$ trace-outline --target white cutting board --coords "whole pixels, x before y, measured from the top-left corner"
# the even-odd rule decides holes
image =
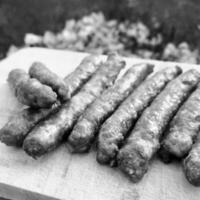
[[[148,172],[139,184],[131,183],[121,172],[116,169],[112,169],[106,166],[99,165],[96,161],[94,151],[88,154],[80,155],[71,155],[63,145],[55,151],[37,160],[28,157],[22,150],[10,147],[0,144],[0,196],[15,200],[49,200],[53,199],[66,200],[200,200],[200,189],[193,186],[188,183],[183,174],[180,163],[165,165],[156,159],[153,162]],[[40,61],[47,65],[49,68],[63,77],[74,69],[85,55],[85,54],[66,51],[49,50],[38,48],[30,48],[19,51],[8,58],[0,62],[0,128],[4,125],[10,115],[22,107],[13,96],[6,83],[6,79],[9,71],[14,68],[19,67],[27,70],[33,61]],[[164,67],[167,65],[175,65],[175,63],[171,63],[155,61],[148,62],[156,64],[156,70]],[[147,60],[133,59],[126,59],[128,68],[134,63],[147,62]],[[197,65],[180,64],[184,69],[195,68],[200,69]]]

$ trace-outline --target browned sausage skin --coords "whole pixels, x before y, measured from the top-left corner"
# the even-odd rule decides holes
[[[200,75],[198,71],[194,70],[189,70],[175,79],[169,83],[166,87],[156,98],[149,107],[145,110],[140,118],[137,122],[135,126],[123,147],[119,150],[118,159],[119,168],[126,174],[130,177],[133,182],[139,181],[144,175],[147,172],[149,163],[153,156],[160,146],[160,140],[166,127],[173,116],[182,103],[189,95],[192,91],[197,85],[200,79]]]
[[[94,101],[104,90],[113,84],[119,73],[125,66],[125,62],[115,54],[110,54],[106,62],[98,69],[94,75],[83,87],[77,94],[72,97],[70,101],[62,105],[58,112],[53,115],[49,117],[44,121],[38,124],[30,133],[27,137],[24,142],[23,147],[26,152],[33,157],[37,157],[42,155],[52,150],[58,146],[62,140],[64,136],[67,136],[72,129],[79,116],[81,115],[88,105]]]

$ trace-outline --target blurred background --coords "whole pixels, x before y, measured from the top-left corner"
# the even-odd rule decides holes
[[[103,53],[114,50],[118,51],[121,55],[130,57],[134,56],[139,57],[193,63],[200,63],[199,51],[200,37],[200,1],[196,0],[105,0],[14,0],[0,0],[0,57],[1,59],[15,52],[19,49],[29,46],[38,46],[46,48]]]

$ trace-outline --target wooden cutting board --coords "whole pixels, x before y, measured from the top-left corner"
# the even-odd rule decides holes
[[[116,169],[112,169],[108,167],[99,165],[96,161],[94,149],[91,153],[82,155],[71,155],[68,151],[65,146],[62,146],[55,151],[37,160],[30,158],[20,149],[5,146],[4,144],[0,144],[0,196],[15,200],[80,200],[173,200],[200,200],[200,189],[193,186],[188,183],[184,176],[180,163],[175,163],[168,165],[164,165],[159,160],[154,159],[148,173],[145,176],[138,184],[131,183],[121,172]],[[31,48],[22,50],[12,55],[0,63],[0,128],[4,125],[10,115],[22,107],[16,100],[6,84],[6,80],[8,73],[11,69],[19,67],[27,70],[33,61],[40,61],[44,63],[51,69],[63,77],[74,69],[86,54],[65,51],[49,50],[38,48]],[[126,59],[128,68],[134,63],[148,62],[153,63],[157,66],[155,70],[163,68],[170,65],[176,65],[176,63],[172,63],[134,59]],[[177,64],[182,66],[185,70],[191,68],[199,69],[198,65]]]

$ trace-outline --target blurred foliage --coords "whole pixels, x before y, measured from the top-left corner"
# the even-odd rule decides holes
[[[93,11],[103,11],[107,18],[115,18],[121,20],[129,19],[135,21],[139,19],[149,26],[151,29],[152,34],[156,31],[160,31],[165,37],[166,42],[172,41],[178,43],[182,41],[186,41],[197,46],[200,40],[198,26],[200,19],[199,10],[200,12],[200,1],[196,0],[132,0],[68,0],[0,0],[0,52],[5,51],[11,44],[20,45],[23,43],[24,34],[30,32],[37,34],[43,34],[44,30],[60,31],[64,26],[65,20],[71,18],[76,18],[76,19]]]
[[[141,22],[131,22],[128,20],[121,22],[115,19],[110,20],[106,19],[102,12],[92,12],[91,14],[85,15],[77,20],[73,19],[67,19],[64,28],[60,31],[56,33],[49,30],[46,30],[43,35],[37,35],[33,33],[27,33],[24,38],[25,46],[39,46],[56,49],[65,49],[77,51],[83,51],[93,53],[106,54],[111,51],[118,51],[121,55],[126,56],[131,56],[140,54],[142,50],[148,51],[148,55],[150,56],[150,51],[153,57],[156,58],[156,52],[160,52],[160,47],[163,41],[162,37],[159,33],[154,35],[155,36],[150,37],[150,29]],[[13,45],[10,52],[16,51]]]
[[[200,1],[198,0],[150,0],[120,0],[121,4],[118,6],[120,11],[119,14],[121,16],[129,17],[134,20],[138,18],[143,21],[152,29],[159,24],[159,28],[162,32],[166,39],[167,40],[172,41],[178,43],[182,41],[186,41],[196,45],[196,44],[200,42],[199,35],[200,14],[199,16],[200,8]]]
[[[178,45],[171,43],[163,44],[163,35],[158,32],[153,34],[145,24],[139,21],[135,22],[132,22],[128,20],[122,21],[115,19],[106,19],[102,12],[93,12],[88,15],[85,15],[78,19],[70,19],[66,20],[64,28],[56,33],[47,29],[42,36],[34,33],[26,33],[24,39],[24,45],[20,46],[11,45],[7,53],[7,57],[21,48],[28,47],[44,47],[53,49],[57,49],[77,51],[102,54],[107,54],[108,52],[117,51],[120,55],[128,57],[138,57],[152,59],[158,59],[170,61],[183,62],[197,64],[200,60],[199,50],[196,48],[192,50],[187,42],[182,42]]]
[[[38,34],[42,34],[46,30],[58,31],[64,26],[66,18],[77,18],[94,10],[99,7],[100,9],[106,6],[104,1],[98,1],[98,5],[91,0],[29,0],[0,0],[0,50],[4,50],[10,46],[10,44],[21,45],[23,42],[24,34],[28,32],[32,32]]]

